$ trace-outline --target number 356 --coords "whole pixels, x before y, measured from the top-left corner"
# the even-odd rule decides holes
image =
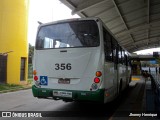
[[[64,69],[71,70],[72,69],[71,64],[72,63],[66,63],[68,64],[63,63],[59,64],[60,63],[56,63],[55,66],[55,70],[66,70]]]

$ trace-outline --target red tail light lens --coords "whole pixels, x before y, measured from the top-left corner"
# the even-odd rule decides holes
[[[34,76],[34,80],[37,81],[38,80],[38,76]]]
[[[95,83],[99,83],[100,81],[100,80],[97,76],[94,80]]]

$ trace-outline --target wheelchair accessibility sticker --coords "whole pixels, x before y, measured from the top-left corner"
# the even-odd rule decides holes
[[[48,85],[48,77],[46,76],[40,76],[40,85]]]

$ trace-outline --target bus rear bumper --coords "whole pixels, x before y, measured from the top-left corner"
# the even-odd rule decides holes
[[[49,99],[52,98],[50,99],[58,100],[60,99],[66,101],[90,101],[104,103],[104,89],[99,89],[96,91],[84,91],[68,90],[64,90],[60,89],[62,90],[55,89],[41,88],[37,88],[34,84],[32,87],[32,92],[34,97]],[[55,91],[59,91],[63,92],[61,91],[72,93],[72,97],[55,96],[53,94],[53,90],[55,93]]]

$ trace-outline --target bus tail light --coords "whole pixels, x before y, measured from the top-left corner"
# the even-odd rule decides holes
[[[109,96],[111,95],[108,93],[105,94],[107,98]]]
[[[37,75],[37,71],[35,69],[33,72],[33,75]]]
[[[97,83],[101,82],[100,81],[100,80],[97,76],[95,79],[94,77],[94,82]]]
[[[96,74],[97,77],[100,77],[102,75],[101,71],[97,71]]]
[[[38,76],[34,76],[34,80],[37,81],[38,80]]]

